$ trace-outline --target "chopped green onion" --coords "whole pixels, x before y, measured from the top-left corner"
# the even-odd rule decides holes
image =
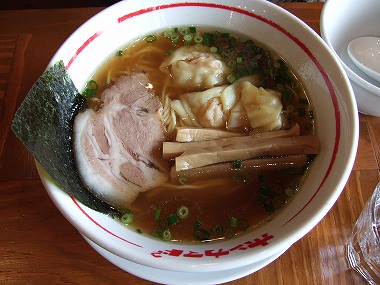
[[[292,114],[295,110],[294,106],[292,105],[287,105],[286,108],[288,110],[289,114]]]
[[[162,209],[157,209],[155,213],[154,220],[155,221],[159,219],[160,218],[161,210]]]
[[[274,206],[271,202],[267,201],[268,202],[264,202],[264,207],[267,212],[275,212],[275,210],[276,210]]]
[[[90,80],[86,85],[85,89],[82,95],[86,98],[91,97],[97,96],[96,95],[96,91],[97,93],[98,87],[97,82],[94,80]]]
[[[233,161],[232,164],[232,168],[235,169],[240,169],[242,167],[243,161],[241,160],[235,160],[237,161]]]
[[[195,230],[193,234],[194,238],[195,238],[200,241],[203,241],[208,240],[212,237],[211,236],[210,232],[204,229],[199,229]]]
[[[202,36],[198,35],[196,35],[196,37],[195,35],[193,39],[194,41],[194,42],[198,44],[202,42],[203,40]],[[211,52],[211,47],[210,50]]]
[[[97,90],[98,89],[98,85],[96,81],[95,80],[91,80],[87,83],[87,87],[93,89]]]
[[[247,220],[243,219],[242,219],[238,221],[238,225],[237,225],[240,230],[245,231],[249,229],[249,222]]]
[[[189,34],[185,34],[187,35],[184,35],[184,41],[188,43],[189,43],[193,40],[193,36]]]
[[[281,68],[281,66],[280,62],[277,61],[273,63],[273,67],[277,69]]]
[[[277,83],[277,89],[281,92],[283,92],[285,89],[284,85],[279,83],[278,85]]]
[[[177,211],[177,215],[180,219],[184,219],[188,217],[189,215],[189,211],[188,207],[184,206],[182,206],[178,208]]]
[[[136,229],[136,232],[140,234],[142,234],[144,232],[140,229]]]
[[[234,217],[233,216],[230,220],[230,227],[236,227],[238,223],[238,219]]]
[[[188,29],[186,28],[181,28],[180,27],[179,32],[181,35],[185,35],[188,34]]]
[[[224,234],[225,238],[226,238],[228,239],[233,237],[236,233],[235,234],[235,229],[229,228],[225,230]]]
[[[133,222],[134,218],[134,217],[133,213],[124,213],[121,217],[121,219],[120,219],[122,223],[127,224],[129,224]]]
[[[286,188],[285,188],[284,192],[286,196],[290,197],[293,196],[294,192],[294,190],[292,188],[288,187]]]
[[[116,56],[122,56],[123,52],[122,50],[118,50],[116,54],[118,55]]]
[[[156,41],[157,37],[154,35],[148,35],[145,39],[147,43],[151,43],[155,41]]]
[[[174,30],[175,33],[178,33],[178,27],[175,27]]]
[[[227,63],[229,67],[234,67],[236,62],[235,60],[231,60]]]
[[[213,228],[213,232],[216,234],[222,234],[224,230],[222,226],[218,224]]]
[[[162,232],[164,231],[157,227],[153,230],[152,234],[153,236],[158,237],[162,237]]]
[[[184,175],[182,175],[178,177],[178,180],[181,185],[186,185],[187,183],[187,177]]]
[[[238,184],[241,183],[246,183],[247,181],[247,176],[245,172],[235,172],[232,176],[233,181]]]
[[[168,241],[172,239],[172,235],[170,231],[170,230],[167,229],[163,231],[162,234],[162,238],[164,241]]]
[[[231,84],[235,82],[237,78],[232,74],[231,74],[227,76],[227,82]]]
[[[178,41],[179,37],[179,35],[177,34],[173,34],[170,39],[171,39],[172,44],[173,43],[176,43]]]
[[[194,230],[195,229],[197,229],[201,226],[201,222],[198,220],[196,220],[193,225]]]
[[[158,224],[157,229],[162,232],[164,230],[168,228],[168,223],[166,219],[162,219],[160,220],[159,220]]]
[[[196,33],[196,27],[192,26],[190,27],[189,28],[190,33]]]
[[[168,226],[174,225],[178,223],[179,222],[179,218],[176,214],[172,214],[167,217],[167,222]]]
[[[173,30],[167,30],[164,32],[164,36],[168,38],[170,38],[173,34]]]
[[[174,52],[172,50],[168,50],[166,53],[168,55],[170,55]]]
[[[297,188],[298,190],[299,185],[299,181],[298,180],[294,180],[293,182],[292,180],[291,187],[296,190]]]
[[[218,49],[217,47],[213,46],[211,47],[210,48],[210,52],[213,53],[217,53]]]
[[[241,57],[237,57],[236,59],[236,63],[239,64],[241,64],[243,62],[243,58]]]
[[[261,186],[263,187],[260,187],[259,195],[264,198],[274,198],[274,192],[267,187],[265,186]]]

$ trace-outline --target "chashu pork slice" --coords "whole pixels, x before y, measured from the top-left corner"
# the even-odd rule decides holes
[[[148,88],[148,79],[142,71],[121,77],[109,88],[102,93],[103,104],[99,110],[87,109],[77,115],[74,122],[74,150],[79,172],[84,182],[92,193],[104,201],[117,208],[124,208],[130,206],[139,193],[160,185],[169,180],[169,165],[162,157],[162,146],[166,134],[161,117],[162,105],[158,98],[154,96]]]

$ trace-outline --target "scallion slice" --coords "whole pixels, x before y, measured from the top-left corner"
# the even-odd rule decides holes
[[[122,223],[127,224],[129,224],[133,222],[134,218],[134,217],[133,213],[129,212],[130,213],[124,213],[121,217],[120,219]]]
[[[159,219],[160,218],[161,210],[162,209],[157,209],[155,213],[154,220],[155,221]]]
[[[202,43],[203,39],[202,36],[199,35],[195,35],[193,39],[195,43],[200,44],[198,43]],[[211,49],[210,50],[211,52]]]
[[[238,184],[241,183],[246,183],[248,179],[247,176],[248,175],[244,172],[241,171],[233,173],[232,178],[234,182]]]
[[[237,78],[232,74],[229,74],[226,79],[227,79],[227,82],[231,84],[235,82]]]
[[[148,35],[145,39],[147,43],[151,43],[155,41],[156,41],[157,37],[154,35]]]
[[[239,64],[241,64],[243,62],[243,58],[241,57],[237,57],[236,59],[236,63]]]
[[[200,229],[200,228],[196,230],[195,230],[193,234],[194,238],[195,238],[200,241],[203,241],[208,240],[212,237],[211,236],[210,232],[204,229]]]
[[[224,228],[220,225],[218,224],[213,228],[213,232],[218,235],[223,233],[224,232]]]
[[[197,29],[196,31],[196,27],[192,26],[190,27],[189,28],[190,33],[196,33]]]
[[[249,223],[248,221],[244,219],[241,219],[239,220],[237,225],[240,230],[245,231],[249,229]]]
[[[177,215],[180,219],[184,219],[188,217],[189,215],[189,211],[188,207],[184,206],[182,206],[178,208],[177,211]]]
[[[174,225],[178,223],[179,222],[179,218],[176,214],[172,214],[167,217],[167,221],[168,227],[172,225]]]
[[[198,220],[196,220],[193,225],[194,230],[195,229],[197,229],[201,226],[201,222]]]
[[[168,241],[172,239],[172,232],[171,234],[170,230],[167,229],[163,231],[162,234],[162,238],[164,241]]]
[[[191,43],[193,39],[193,36],[189,34],[185,34],[187,35],[183,35],[185,36],[183,37],[185,42],[187,43]]]
[[[168,38],[170,38],[173,34],[174,33],[173,30],[167,30],[164,32],[164,36]]]
[[[183,27],[185,28],[181,28],[180,27],[179,32],[181,35],[185,35],[189,33],[187,32],[189,32],[187,28]]]
[[[289,197],[293,196],[294,192],[294,190],[292,188],[288,187],[284,189],[284,192],[287,197]]]
[[[231,217],[230,222],[230,227],[234,228],[235,227],[238,225],[238,219],[235,217]]]
[[[291,184],[291,188],[295,189],[294,190],[298,189],[299,185],[299,181],[296,179],[292,181]]]
[[[96,96],[96,93],[98,89],[98,85],[96,81],[94,80],[90,80],[86,85],[85,89],[82,95],[86,98],[92,97]]]
[[[178,42],[179,36],[178,34],[173,34],[170,38],[172,43],[174,43]]]
[[[210,48],[210,52],[213,53],[217,53],[218,49],[217,47],[213,46],[211,47]]]
[[[265,186],[261,186],[260,189],[259,193],[260,197],[267,198],[265,199],[270,199],[274,198],[275,195],[274,192],[267,187]]]
[[[182,175],[178,177],[178,180],[181,185],[186,185],[187,183],[187,177],[184,175]]]
[[[240,169],[242,167],[243,161],[241,160],[235,160],[237,161],[233,161],[232,164],[233,169]]]

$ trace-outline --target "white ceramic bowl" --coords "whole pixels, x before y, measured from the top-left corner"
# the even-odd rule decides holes
[[[348,79],[336,58],[317,34],[297,18],[279,7],[264,0],[243,0],[236,2],[225,0],[212,1],[202,0],[193,2],[177,0],[140,1],[123,1],[103,11],[84,24],[65,42],[52,59],[50,65],[59,60],[63,60],[70,75],[80,91],[88,79],[105,58],[129,42],[157,30],[172,26],[194,25],[220,27],[248,35],[275,50],[286,59],[302,81],[307,89],[314,108],[316,129],[321,145],[320,152],[312,164],[306,180],[301,185],[301,189],[287,207],[271,221],[257,229],[227,240],[200,244],[181,244],[159,241],[137,233],[109,217],[88,208],[66,194],[53,183],[41,171],[41,178],[50,196],[59,209],[78,231],[98,247],[98,251],[114,255],[119,259],[154,270],[169,270],[186,274],[201,274],[235,270],[248,274],[253,270],[242,270],[251,264],[256,270],[275,258],[307,233],[320,221],[333,205],[343,189],[351,171],[356,153],[358,138],[358,120],[355,99]],[[150,280],[156,281],[153,273]],[[183,280],[178,280],[177,284],[182,284]]]
[[[351,81],[355,96],[357,101],[358,109],[361,113],[376,116],[380,116],[380,83],[367,75],[356,66],[348,56],[347,47],[350,41],[358,37],[365,36],[380,36],[380,2],[376,0],[363,0],[359,2],[354,0],[329,0],[324,5],[322,11],[320,20],[321,36],[331,48],[333,52],[339,59]]]

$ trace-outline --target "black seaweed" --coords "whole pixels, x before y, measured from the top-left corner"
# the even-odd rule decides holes
[[[87,206],[97,211],[108,214],[113,214],[116,212],[114,208],[99,199],[87,190],[78,173],[75,162],[73,151],[73,121],[77,112],[81,109],[86,99],[79,93],[67,72],[62,61],[59,61],[52,67],[45,71],[43,75],[35,82],[25,99],[16,113],[12,123],[12,130],[16,135],[24,144],[34,157],[63,190]]]

